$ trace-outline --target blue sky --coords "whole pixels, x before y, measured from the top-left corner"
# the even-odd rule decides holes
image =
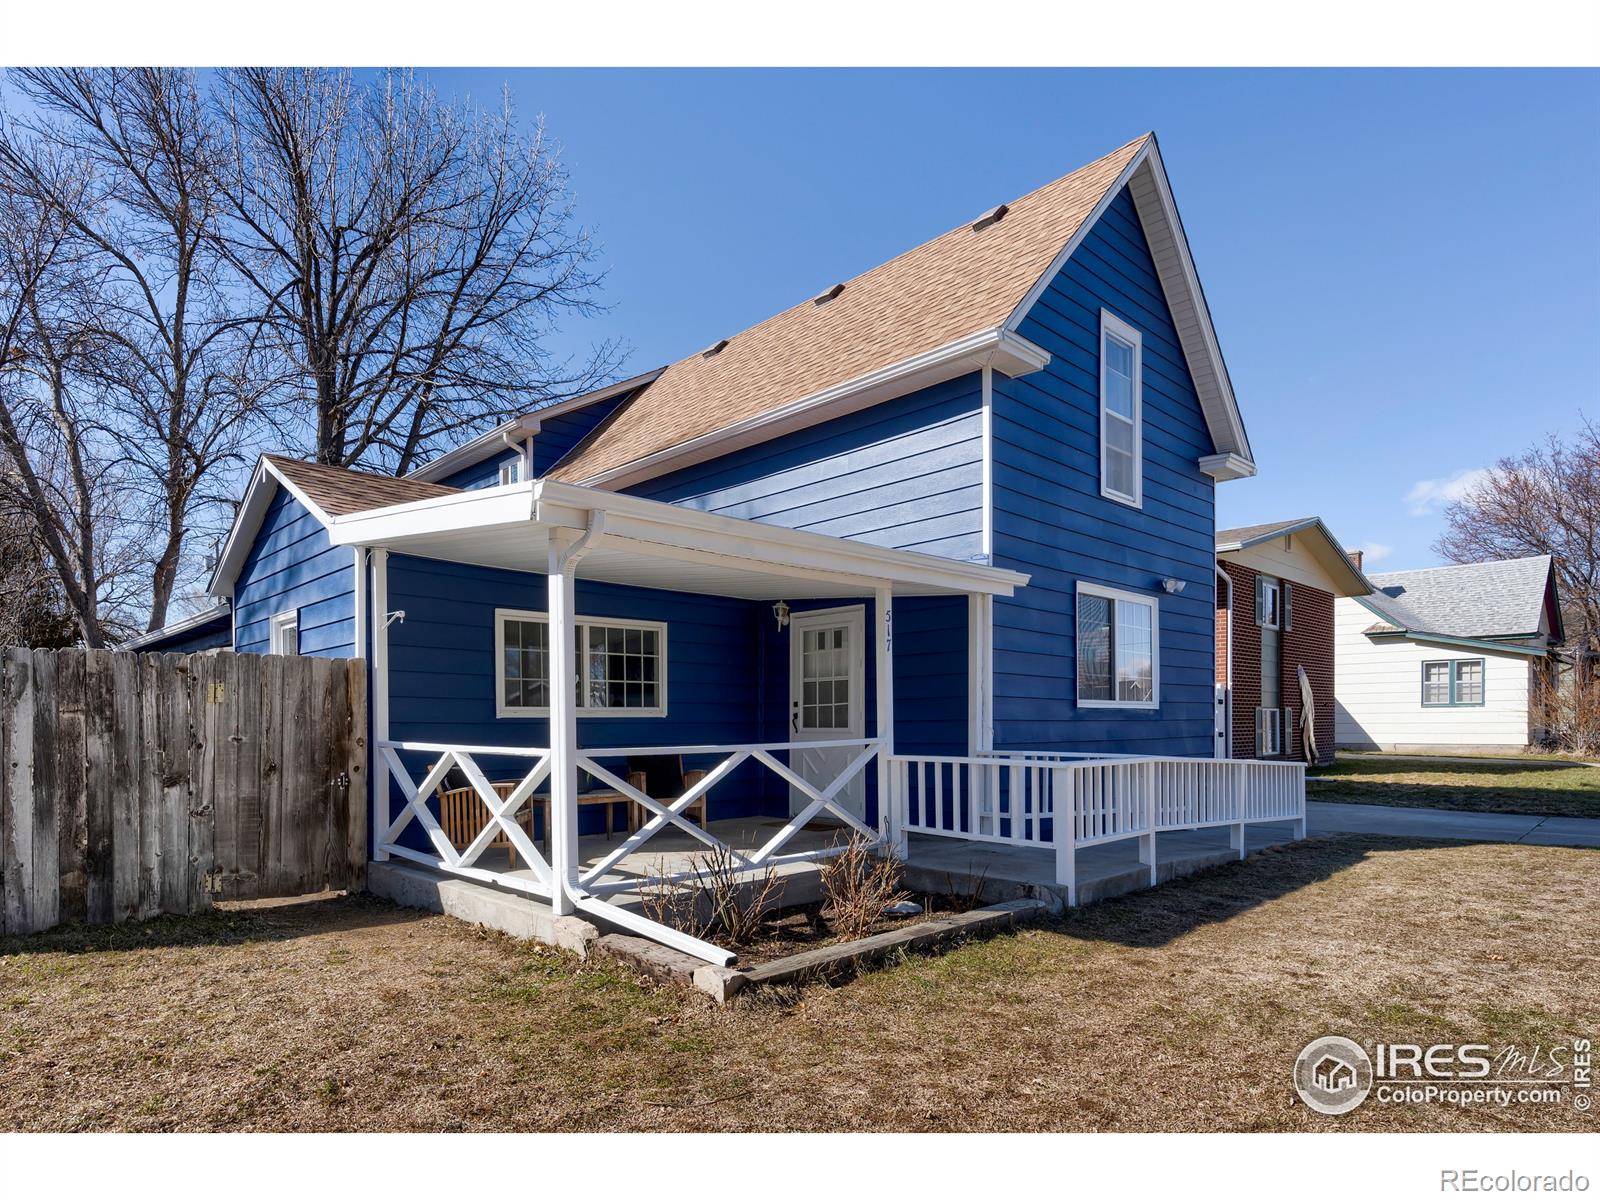
[[[1456,479],[1600,408],[1600,72],[1428,71],[540,71],[433,71],[438,89],[493,99],[504,81],[525,113],[542,112],[564,147],[583,216],[603,241],[609,314],[568,331],[575,339],[619,335],[632,347],[628,368],[642,370],[691,352],[1086,162],[1147,129],[1157,130],[1260,467],[1260,477],[1219,488],[1219,522],[1225,526],[1318,513],[1348,545],[1374,547],[1377,570],[1432,565],[1440,501]]]

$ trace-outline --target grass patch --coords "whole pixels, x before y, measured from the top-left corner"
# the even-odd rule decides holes
[[[0,1128],[31,1130],[1593,1130],[1593,1118],[1557,1104],[1476,1110],[1369,1104],[1343,1118],[1322,1118],[1295,1102],[1288,1078],[1295,1055],[1311,1038],[1336,1031],[1364,1041],[1454,1037],[1496,1045],[1552,1042],[1600,1029],[1600,948],[1587,933],[1600,919],[1593,850],[1350,837],[1324,837],[1070,913],[1061,921],[962,945],[939,957],[912,955],[836,989],[818,985],[737,1000],[724,1009],[603,960],[588,963],[447,919],[356,897],[0,942],[0,995],[11,1001],[0,1023]]]
[[[1544,816],[1600,818],[1600,768],[1554,759],[1530,757],[1529,761],[1466,763],[1425,758],[1361,756],[1339,758],[1335,764],[1308,771],[1307,797],[1311,800]]]

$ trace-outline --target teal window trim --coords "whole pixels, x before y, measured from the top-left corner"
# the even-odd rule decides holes
[[[1486,705],[1486,660],[1482,658],[1457,658],[1441,660],[1426,660],[1421,665],[1420,699],[1423,708],[1482,707]],[[1448,701],[1428,701],[1428,668],[1442,665],[1447,667],[1448,691]],[[1478,689],[1479,697],[1476,701],[1459,699],[1461,669],[1463,664],[1476,664],[1478,668]]]

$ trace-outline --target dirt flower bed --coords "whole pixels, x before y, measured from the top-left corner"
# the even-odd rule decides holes
[[[370,899],[335,897],[108,929],[71,929],[0,944],[0,1128],[34,1130],[1595,1130],[1595,1117],[1561,1104],[1466,1110],[1439,1105],[1363,1106],[1343,1118],[1320,1117],[1297,1102],[1289,1082],[1294,1058],[1309,1040],[1335,1031],[1365,1040],[1546,1044],[1600,1030],[1599,853],[1562,848],[1341,837],[1315,840],[1074,912],[1061,922],[967,943],[939,957],[912,956],[841,986],[715,1006],[702,996],[647,981],[611,959],[590,961]]]

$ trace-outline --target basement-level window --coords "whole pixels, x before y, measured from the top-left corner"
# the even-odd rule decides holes
[[[1158,707],[1158,604],[1156,598],[1080,582],[1077,591],[1077,703],[1084,707],[1119,707],[1152,708]]]
[[[582,616],[577,621],[574,669],[576,680],[579,716],[666,716],[666,624]],[[496,660],[497,716],[548,716],[550,700],[549,621],[544,613],[496,610]]]
[[[1107,311],[1102,309],[1100,341],[1100,439],[1101,495],[1135,507],[1142,506],[1142,339],[1138,330]]]
[[[1424,707],[1479,706],[1484,705],[1484,679],[1485,659],[1478,658],[1429,661],[1422,664],[1422,689],[1421,702]]]

